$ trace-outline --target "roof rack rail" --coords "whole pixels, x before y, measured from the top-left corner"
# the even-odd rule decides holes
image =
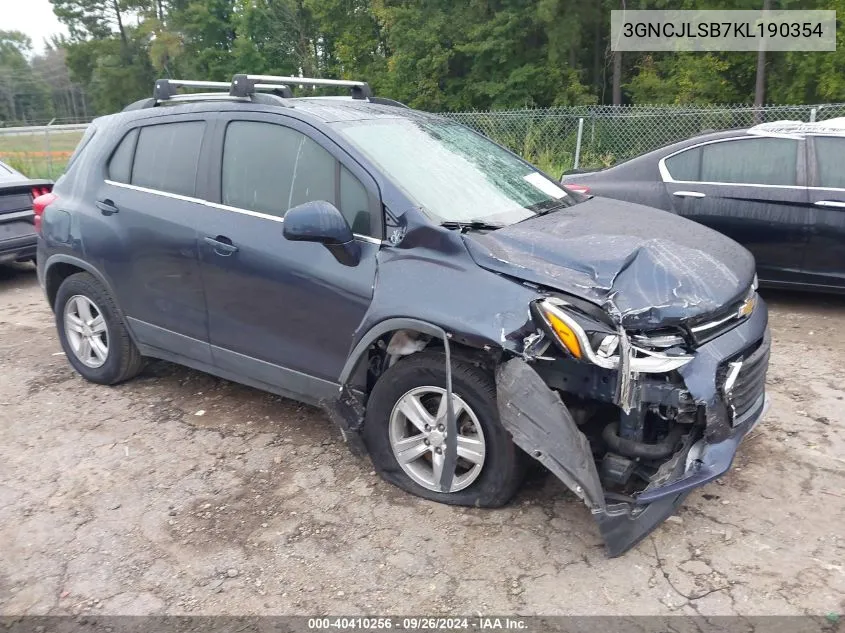
[[[224,82],[171,79],[160,79],[155,82],[154,97],[155,101],[185,101],[208,100],[223,100],[237,98],[247,98],[258,91],[271,93],[277,96],[287,98],[294,96],[288,87],[279,83],[270,85],[256,84],[251,94],[241,96],[232,94],[232,83]],[[220,93],[207,92],[187,93],[179,93],[178,88],[193,88],[220,91]]]
[[[307,86],[323,86],[346,87],[350,88],[352,99],[367,99],[374,96],[368,83],[360,81],[282,76],[235,74],[231,86],[230,95],[237,97],[248,97],[257,90],[267,89],[282,86],[287,89],[288,84]]]
[[[155,82],[154,97],[159,100],[167,100],[179,95],[176,89],[180,87],[189,88],[197,88],[223,90],[229,90],[230,84],[223,82],[203,81],[168,79],[160,79]]]
[[[227,100],[245,100],[256,97],[257,93],[268,93],[280,98],[290,98],[294,96],[289,85],[325,86],[349,87],[353,99],[369,100],[387,105],[407,106],[391,100],[374,97],[368,83],[360,81],[262,75],[235,74],[231,83],[211,81],[168,79],[160,79],[155,82],[153,99],[138,101],[125,109],[134,109],[152,107],[162,102]],[[201,89],[205,92],[180,92],[180,88]]]

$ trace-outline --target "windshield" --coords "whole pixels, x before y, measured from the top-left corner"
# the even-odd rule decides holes
[[[390,119],[378,121],[365,121],[344,125],[339,131],[371,160],[418,205],[440,222],[481,222],[500,225],[515,223],[553,208],[569,206],[575,202],[561,187],[493,142],[461,125],[447,121],[429,120]]]

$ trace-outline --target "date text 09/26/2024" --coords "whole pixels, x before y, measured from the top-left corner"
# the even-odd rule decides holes
[[[524,631],[528,630],[528,624],[524,619],[516,617],[483,616],[463,617],[437,617],[416,616],[399,618],[385,617],[335,617],[309,618],[307,625],[309,630],[321,631],[340,630],[427,630],[431,631],[462,630],[505,630]]]

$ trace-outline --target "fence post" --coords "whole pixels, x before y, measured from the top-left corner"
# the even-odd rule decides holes
[[[579,169],[581,147],[583,131],[584,123],[584,118],[580,117],[578,121],[578,127],[576,145],[573,169]]]
[[[809,122],[815,122],[816,120],[817,112],[817,108],[813,107],[810,112]]]
[[[51,180],[53,176],[53,169],[52,154],[50,144],[50,129],[45,129],[45,141],[48,165],[48,172]],[[55,116],[47,125],[47,128],[53,124],[55,120]]]

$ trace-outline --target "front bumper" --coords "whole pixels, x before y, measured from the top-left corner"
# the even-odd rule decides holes
[[[617,503],[593,510],[594,517],[597,522],[609,556],[617,556],[632,548],[668,517],[672,515],[692,490],[702,486],[719,477],[729,470],[740,443],[762,419],[768,408],[768,398],[763,394],[757,407],[736,423],[728,437],[721,441],[713,443],[701,438],[687,445],[673,458],[676,462],[667,483],[643,491],[630,503]]]
[[[703,414],[705,424],[692,425],[680,447],[662,466],[660,472],[642,492],[621,502],[614,501],[620,497],[605,494],[590,446],[556,391],[525,360],[514,358],[499,366],[496,378],[500,421],[511,434],[515,443],[547,467],[587,504],[599,525],[609,556],[618,556],[634,546],[676,510],[692,489],[702,486],[725,473],[729,469],[740,442],[762,418],[768,405],[764,390],[765,366],[752,370],[750,386],[756,386],[755,400],[736,417],[720,383],[720,367],[753,347],[758,363],[767,364],[770,339],[767,328],[768,316],[765,304],[760,300],[756,310],[746,321],[697,349],[693,360],[679,370],[686,389]]]

